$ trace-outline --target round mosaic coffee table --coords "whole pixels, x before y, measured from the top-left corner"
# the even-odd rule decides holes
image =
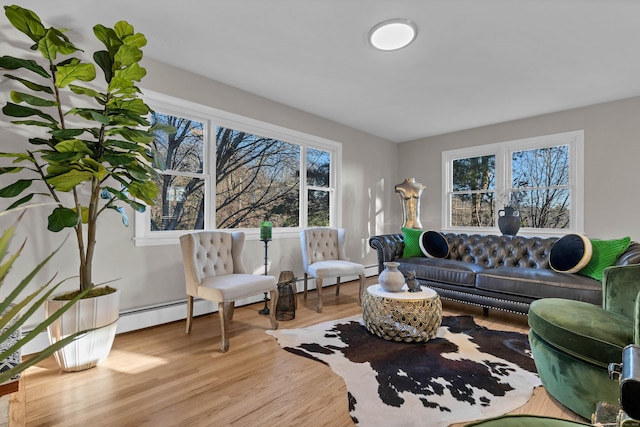
[[[367,331],[387,340],[410,342],[423,342],[435,337],[442,321],[442,305],[438,294],[430,288],[423,287],[421,292],[408,292],[406,286],[399,292],[386,292],[377,284],[368,287],[362,297],[363,320]]]

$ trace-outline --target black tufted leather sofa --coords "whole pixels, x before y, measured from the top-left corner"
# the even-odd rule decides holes
[[[369,239],[369,245],[377,251],[379,273],[384,269],[384,262],[393,261],[400,263],[399,270],[405,274],[409,270],[415,270],[417,279],[424,285],[434,289],[443,298],[481,306],[487,313],[488,307],[527,315],[530,302],[543,298],[565,298],[601,305],[602,290],[600,281],[577,274],[558,273],[549,268],[549,253],[553,244],[559,238],[443,233],[448,243],[450,251],[448,258],[442,259],[422,257],[403,258],[404,245],[403,234],[376,235]],[[640,244],[633,242],[624,254],[619,257],[616,265],[640,264]]]

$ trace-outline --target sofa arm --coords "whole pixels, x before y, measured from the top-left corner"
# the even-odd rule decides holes
[[[397,259],[402,257],[404,249],[404,238],[403,234],[388,234],[386,235],[382,235],[372,236],[369,240],[369,245],[377,251],[378,267],[379,275],[384,269],[384,263]]]
[[[621,314],[629,318],[634,318],[636,310],[636,301],[640,292],[640,264],[633,264],[631,265],[609,267],[604,270],[602,286],[602,307],[606,310]]]

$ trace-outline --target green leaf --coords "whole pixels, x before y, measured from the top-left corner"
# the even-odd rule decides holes
[[[12,124],[21,125],[35,126],[46,127],[52,129],[56,129],[57,125],[53,123],[45,122],[34,120],[21,120],[17,121],[11,121]]]
[[[96,51],[93,56],[94,61],[98,64],[103,71],[105,78],[106,83],[110,83],[113,77],[113,63],[112,56],[106,51]]]
[[[62,153],[54,151],[46,154],[41,157],[48,162],[52,163],[63,162],[69,162],[76,161],[83,157],[83,153],[73,152],[64,152]],[[48,170],[51,171],[51,166],[49,166]]]
[[[41,76],[46,78],[50,78],[52,76],[44,68],[35,61],[12,57],[13,56],[2,56],[0,59],[0,68],[8,69],[13,70],[23,68],[31,71],[36,73]],[[18,80],[18,78],[11,76],[6,76]]]
[[[137,63],[135,63],[130,66],[124,69],[114,71],[114,76],[109,85],[109,90],[114,91],[117,89],[121,89],[125,88],[132,87],[134,81],[140,81],[146,74],[146,70]]]
[[[33,180],[20,179],[13,183],[1,189],[0,190],[0,197],[5,198],[10,198],[15,197],[31,186]]]
[[[16,159],[12,162],[14,163],[18,163],[24,161],[28,161],[32,163],[35,163],[35,161],[32,156],[31,156],[27,153],[12,153],[0,152],[0,157],[12,158]]]
[[[108,130],[107,133],[109,135],[113,135],[118,134],[127,140],[138,143],[147,144],[152,143],[155,139],[155,135],[151,132],[125,127],[120,128],[116,128]]]
[[[81,164],[92,171],[95,177],[101,182],[108,174],[108,172],[103,165],[99,162],[89,157],[86,157],[81,160]]]
[[[61,140],[71,139],[76,137],[84,133],[84,129],[65,128],[67,129],[59,129],[51,132],[51,133],[56,139]]]
[[[81,206],[81,220],[83,224],[87,224],[89,220],[89,208],[85,206]],[[74,212],[76,211],[74,208]]]
[[[37,43],[41,38],[45,36],[45,29],[39,17],[33,11],[14,5],[10,6],[5,6],[5,15],[14,27],[28,36],[32,40]]]
[[[98,24],[93,27],[94,35],[106,46],[110,56],[114,56],[118,49],[122,44],[120,39],[114,30],[103,26],[104,25]]]
[[[73,210],[68,208],[55,208],[48,218],[48,229],[53,232],[58,232],[66,228],[71,227],[75,227],[78,223],[79,217],[77,213]]]
[[[50,87],[34,83],[25,79],[14,76],[13,75],[5,74],[5,77],[18,81],[26,87],[34,91],[43,92],[50,94],[52,94],[55,92]]]
[[[92,89],[70,84],[69,87],[74,93],[88,96],[102,100],[104,99],[105,95],[97,91]]]
[[[114,58],[114,66],[116,69],[120,69],[123,67],[128,67],[136,63],[142,59],[143,55],[142,51],[136,47],[127,45],[122,45],[118,50]]]
[[[144,201],[148,205],[154,205],[154,200],[157,196],[158,192],[158,188],[153,181],[145,181],[143,182],[131,182],[127,188],[131,195],[134,197]]]
[[[140,48],[144,47],[147,43],[147,40],[143,34],[137,33],[122,38],[123,43],[127,45],[136,46],[134,47]]]
[[[58,103],[52,100],[48,100],[28,94],[23,93],[15,91],[11,91],[10,96],[12,100],[16,103],[25,102],[31,105],[36,106],[49,107],[58,105],[56,104]]]
[[[128,165],[132,163],[137,162],[137,159],[133,155],[126,153],[122,153],[120,154],[107,154],[103,155],[102,159],[107,162],[113,166],[119,166]]]
[[[96,111],[92,111],[91,113],[91,117],[96,121],[100,123],[106,125],[110,125],[110,118]]]
[[[159,132],[163,132],[170,135],[177,133],[177,129],[173,126],[158,122],[153,125],[153,126],[149,128],[149,131],[154,133]]]
[[[38,49],[46,59],[53,61],[57,58],[57,54],[60,53],[65,55],[73,53],[78,50],[73,44],[69,42],[67,39],[59,30],[52,28],[46,30],[46,35],[37,41]]]
[[[150,108],[148,106],[143,100],[139,98],[123,100],[118,98],[116,98],[111,101],[109,106],[119,110],[121,109],[127,112],[135,114],[141,116],[146,116],[150,112]]]
[[[70,170],[63,174],[51,177],[46,179],[47,182],[57,190],[64,192],[70,191],[75,187],[85,181],[90,181],[93,177],[93,173],[86,171]]]
[[[89,63],[82,63],[59,67],[58,68],[58,72],[56,76],[56,87],[63,88],[76,80],[87,81],[92,81],[96,77],[94,65]]]
[[[8,116],[15,117],[21,117],[38,116],[53,123],[58,123],[55,119],[49,115],[37,109],[8,102],[3,108],[2,112]]]
[[[28,202],[31,201],[35,193],[32,193],[28,195],[19,199],[10,205],[6,210],[10,210],[15,208]]]
[[[16,173],[24,169],[23,167],[17,167],[13,166],[11,167],[0,167],[0,176],[1,174],[10,173]]]
[[[138,152],[143,149],[140,145],[132,142],[126,141],[109,139],[105,141],[104,145],[107,147],[116,147],[121,149],[133,151]]]
[[[121,40],[128,36],[130,36],[134,34],[134,27],[126,21],[122,20],[117,22],[114,26],[114,34]]]
[[[87,147],[84,142],[78,139],[73,139],[69,140],[65,140],[55,145],[56,150],[61,153],[67,153],[71,152],[76,153],[85,153],[90,155],[93,154],[92,150]]]

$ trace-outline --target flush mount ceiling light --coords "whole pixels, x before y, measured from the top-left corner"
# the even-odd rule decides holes
[[[383,51],[391,51],[400,49],[410,44],[415,38],[417,34],[417,25],[408,19],[391,19],[382,22],[373,27],[369,33],[369,41],[372,46]]]

